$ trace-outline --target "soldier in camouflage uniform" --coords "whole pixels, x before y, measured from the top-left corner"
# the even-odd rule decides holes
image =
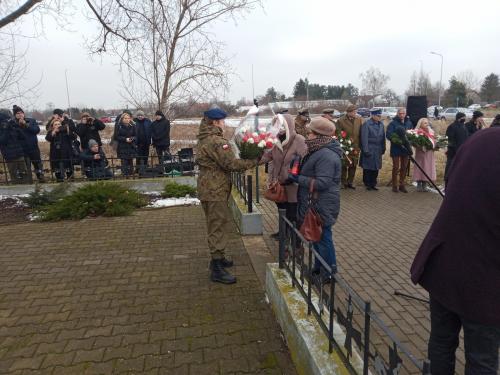
[[[200,170],[198,178],[198,195],[206,217],[208,236],[208,241],[211,257],[210,267],[212,281],[227,284],[236,283],[236,278],[224,269],[230,267],[234,264],[224,256],[227,243],[226,224],[231,219],[227,204],[231,190],[230,171],[243,171],[256,165],[257,160],[244,160],[236,158],[228,142],[223,136],[224,118],[228,115],[220,109],[214,108],[204,113],[205,117],[201,122],[198,137],[197,160]]]

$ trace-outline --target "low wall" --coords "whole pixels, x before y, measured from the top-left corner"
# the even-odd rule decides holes
[[[237,192],[233,188],[233,191],[229,199],[228,205],[241,234],[244,235],[261,235],[263,232],[262,215],[254,205],[252,213],[247,213],[247,208],[243,200],[239,196]]]

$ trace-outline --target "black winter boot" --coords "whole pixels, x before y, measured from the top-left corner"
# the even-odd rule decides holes
[[[235,263],[231,260],[226,258],[222,258],[221,261],[222,267],[227,268],[229,268],[233,266],[234,264]]]
[[[211,281],[215,282],[219,282],[225,284],[231,284],[236,283],[236,277],[235,277],[225,270],[224,266],[223,268],[222,260],[218,259],[213,259],[210,264],[211,274]]]

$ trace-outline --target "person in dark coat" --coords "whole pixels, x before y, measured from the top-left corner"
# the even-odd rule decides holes
[[[16,183],[30,183],[24,158],[24,152],[22,147],[22,143],[24,140],[24,136],[19,127],[15,126],[11,120],[11,114],[9,110],[0,110],[0,151],[7,165],[9,172],[11,182]]]
[[[464,124],[470,137],[472,135],[479,130],[483,129],[485,126],[484,119],[483,121],[484,114],[480,111],[477,110],[473,112],[472,120]]]
[[[371,118],[369,119],[362,125],[360,135],[361,150],[360,165],[363,169],[363,182],[367,190],[379,190],[376,186],[379,171],[382,167],[382,156],[386,150],[386,146],[384,125],[381,119],[382,110],[378,109],[374,109],[371,113]]]
[[[439,119],[439,110],[438,106],[435,106],[434,111],[434,119],[437,119],[435,120]]]
[[[320,241],[312,245],[325,261],[329,265],[335,270],[337,265],[335,249],[332,233],[332,227],[335,223],[340,211],[340,187],[342,164],[342,149],[337,140],[333,139],[335,128],[334,123],[320,116],[312,119],[308,127],[308,133],[306,143],[308,150],[301,163],[299,176],[289,174],[289,180],[298,183],[298,228],[303,221],[308,207],[308,200],[310,184],[314,178],[313,188],[315,201],[314,206],[321,218],[323,223],[322,234]],[[317,274],[321,274],[320,262],[316,261],[313,272]]]
[[[77,126],[76,131],[80,139],[82,151],[88,149],[88,144],[91,139],[95,140],[99,146],[103,146],[99,132],[105,129],[105,124],[101,121],[90,116],[90,113],[84,112],[81,116],[81,121]]]
[[[108,167],[108,161],[106,157],[104,152],[96,140],[91,139],[88,144],[81,156],[83,163],[85,174],[89,180],[109,179],[113,177],[113,173]]]
[[[27,166],[28,174],[30,174],[31,164],[33,165],[38,182],[44,182],[43,165],[39,148],[37,135],[39,134],[40,128],[35,119],[25,117],[25,113],[21,107],[14,105],[13,108],[13,113],[15,118],[11,120],[13,126],[19,128],[24,137],[22,141],[22,145]]]
[[[121,160],[122,174],[126,176],[132,175],[134,171],[133,160],[137,156],[136,135],[136,128],[131,116],[127,113],[124,112],[120,117],[118,125],[115,127],[114,140],[118,143],[117,148],[117,155]]]
[[[408,192],[405,186],[405,182],[408,169],[409,157],[408,151],[402,146],[391,141],[391,138],[394,133],[399,134],[405,134],[406,130],[411,130],[413,126],[410,120],[406,115],[406,110],[403,108],[399,108],[397,114],[388,126],[386,132],[386,138],[390,141],[390,154],[393,163],[392,174],[392,191],[396,193],[399,191],[407,194]],[[399,175],[399,181],[397,180]]]
[[[460,148],[450,168],[445,198],[430,228],[419,249],[411,267],[411,279],[429,292],[430,298],[431,330],[429,345],[429,356],[432,374],[455,374],[455,351],[458,346],[460,329],[464,329],[465,353],[466,360],[465,375],[497,375],[499,367],[500,329],[500,181],[500,128],[484,129],[467,140]]]
[[[160,165],[162,165],[165,157],[170,155],[169,151],[170,143],[170,124],[169,120],[165,118],[164,114],[159,110],[155,114],[155,120],[151,126],[151,130],[152,142],[158,156]]]
[[[445,172],[444,179],[446,184],[448,177],[448,172],[450,167],[457,152],[460,147],[466,140],[468,136],[468,132],[465,126],[466,115],[460,111],[456,115],[456,121],[449,125],[446,131],[446,135],[448,138],[448,145],[446,155],[447,155],[447,159],[445,167]]]
[[[151,125],[152,123],[150,119],[146,117],[142,110],[138,110],[136,113],[136,116],[133,120],[136,126],[137,137],[136,135],[137,151],[138,156],[136,159],[136,166],[147,165],[149,156],[151,141]]]
[[[497,114],[494,119],[490,126],[491,127],[500,127],[500,114]]]
[[[51,168],[55,175],[58,182],[64,181],[64,173],[68,179],[72,178],[74,170],[73,169],[73,160],[75,156],[73,152],[73,143],[77,138],[76,127],[73,121],[67,117],[61,109],[55,109],[53,113],[53,117],[49,120],[46,126],[47,134],[45,138],[50,144],[50,156]]]

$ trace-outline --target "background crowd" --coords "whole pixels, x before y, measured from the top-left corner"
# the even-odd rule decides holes
[[[107,127],[104,123],[85,112],[81,114],[80,121],[76,124],[62,109],[55,109],[52,116],[45,125],[46,131],[45,139],[50,145],[50,167],[58,182],[73,178],[75,164],[81,164],[85,174],[90,179],[105,179],[114,176],[103,149],[100,133]],[[111,141],[117,157],[121,160],[122,175],[129,176],[147,165],[151,146],[153,146],[161,164],[169,156],[170,144],[170,122],[161,111],[156,111],[153,121],[146,117],[143,111],[137,111],[134,118],[129,110],[125,110],[116,120]],[[38,140],[40,127],[34,119],[26,117],[22,108],[14,104],[12,113],[6,110],[0,110],[0,151],[7,165],[11,181],[18,183],[31,183],[31,164],[39,182],[45,182],[43,166]]]

